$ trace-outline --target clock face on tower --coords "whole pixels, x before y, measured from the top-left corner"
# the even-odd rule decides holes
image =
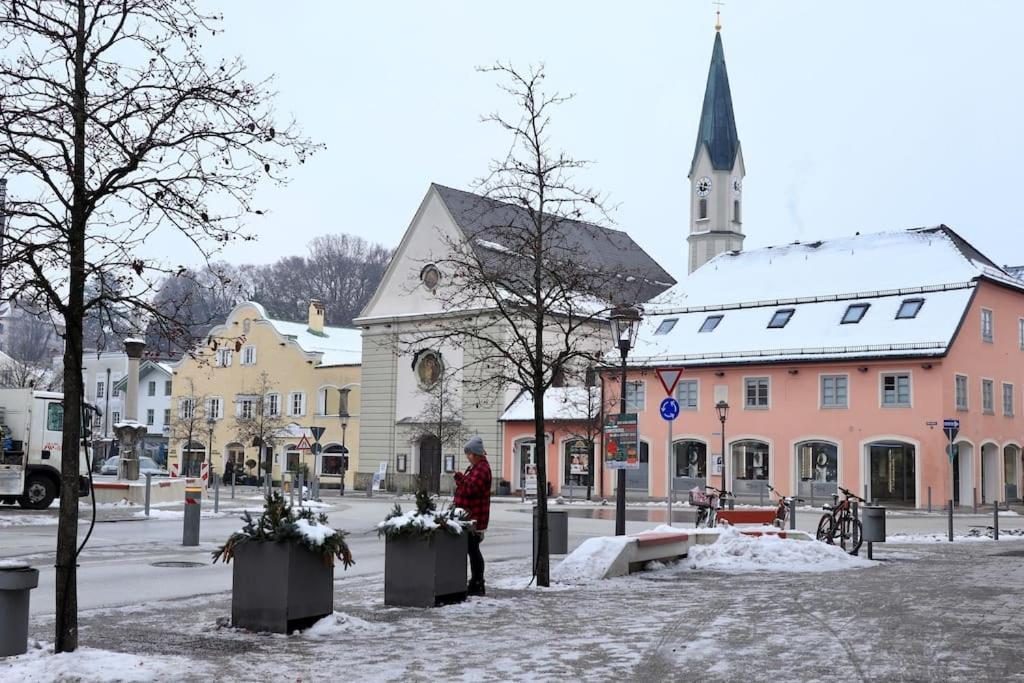
[[[742,189],[742,180],[738,177],[734,177],[732,180],[732,187],[734,194],[739,195]]]
[[[710,177],[705,176],[698,179],[696,183],[696,192],[698,197],[706,197],[709,193],[711,188],[712,182]]]

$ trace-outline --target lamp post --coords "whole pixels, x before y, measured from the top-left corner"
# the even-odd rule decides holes
[[[347,409],[348,405],[348,394],[351,389],[343,388],[339,390],[339,411],[338,415],[342,432],[342,459],[341,474],[339,488],[339,495],[344,497],[345,485],[345,478],[347,470],[348,452],[346,445],[346,434],[350,416]]]
[[[627,358],[630,350],[635,346],[641,319],[640,310],[634,306],[622,306],[614,309],[610,315],[610,330],[613,342],[619,350],[621,359],[620,378],[620,414],[627,413],[626,386]],[[625,469],[618,469],[616,477],[616,512],[615,535],[625,535],[625,502],[626,474]]]
[[[728,457],[726,453],[726,446],[725,427],[730,404],[723,400],[717,403],[715,407],[717,414],[721,424],[721,452],[723,460],[722,478],[723,480],[722,487],[723,491],[728,491]],[[729,491],[728,500],[729,509],[734,509],[734,500]]]
[[[213,434],[215,423],[215,419],[212,415],[208,415],[206,421],[208,429],[207,460],[208,472],[211,479],[214,475],[212,465],[212,456]],[[207,484],[208,486],[211,482],[209,480]]]

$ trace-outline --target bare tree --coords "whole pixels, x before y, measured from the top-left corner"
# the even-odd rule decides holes
[[[412,420],[411,438],[416,441],[429,437],[437,438],[442,454],[446,446],[456,448],[466,442],[470,436],[463,423],[462,414],[462,406],[456,391],[458,384],[456,374],[446,368],[442,368],[437,380],[428,388],[424,390],[425,398],[420,411]],[[429,482],[421,481],[420,488],[430,488]]]
[[[267,479],[267,487],[270,489],[273,466],[272,451],[282,430],[288,425],[284,418],[280,395],[275,392],[276,385],[265,371],[261,373],[254,386],[243,389],[236,400],[242,401],[236,410],[235,427],[238,440],[246,446],[252,445],[260,449],[259,461]]]
[[[566,392],[567,410],[574,418],[566,423],[568,427],[566,431],[572,440],[580,444],[580,449],[586,453],[587,461],[586,465],[587,473],[586,493],[588,501],[591,497],[594,478],[602,464],[595,454],[603,433],[603,419],[605,414],[617,411],[617,399],[607,398],[603,400],[600,386],[594,386],[595,371],[590,370],[588,374],[587,386],[574,388]]]
[[[218,34],[220,17],[202,12],[196,0],[7,0],[0,5],[0,177],[15,178],[7,204],[7,226],[0,263],[9,296],[25,298],[58,315],[65,327],[63,453],[79,450],[82,386],[83,321],[95,310],[131,308],[135,314],[173,325],[149,300],[161,276],[181,271],[180,264],[145,257],[144,244],[160,232],[174,233],[180,243],[193,245],[204,259],[231,239],[245,239],[243,220],[255,210],[250,201],[262,177],[280,182],[292,162],[301,162],[313,149],[292,124],[281,126],[273,118],[270,83],[248,81],[241,60],[206,63],[199,40]],[[56,652],[71,651],[77,647],[76,557],[78,504],[74,495],[61,495],[56,562]],[[79,471],[78,457],[62,458],[62,491],[76,491]],[[86,282],[92,277],[105,284],[95,295],[86,294]]]
[[[56,390],[61,384],[59,358],[55,358],[54,349],[60,346],[58,337],[50,321],[25,313],[21,313],[8,321],[8,328],[4,336],[4,351],[9,358],[0,365],[0,385],[8,387],[32,387],[42,390]]]
[[[194,449],[194,443],[202,444],[207,459],[211,456],[210,452],[211,446],[206,438],[208,431],[207,418],[211,416],[216,417],[211,408],[209,396],[196,393],[194,380],[188,379],[188,392],[184,392],[177,405],[171,407],[172,418],[168,432],[169,443],[178,445],[181,452],[179,466],[183,476],[193,476],[188,471],[184,455],[186,450]],[[223,412],[223,406],[219,409]]]
[[[550,148],[552,110],[572,97],[543,92],[544,68],[521,72],[509,65],[499,64],[482,70],[503,78],[502,89],[514,99],[516,108],[512,115],[492,114],[483,118],[507,132],[513,139],[509,155],[492,163],[489,174],[476,184],[480,196],[452,197],[453,215],[463,234],[454,238],[439,237],[447,256],[435,261],[445,285],[441,296],[446,313],[422,325],[414,344],[447,344],[462,348],[465,361],[461,371],[464,386],[496,392],[512,388],[523,392],[533,401],[536,443],[544,444],[544,394],[555,383],[581,381],[587,368],[597,363],[608,346],[604,338],[606,315],[617,302],[636,302],[651,286],[651,278],[657,276],[671,284],[671,278],[653,264],[631,262],[639,248],[624,234],[584,220],[609,221],[604,200],[596,191],[576,184],[571,176],[588,163]],[[545,458],[537,459],[539,540],[536,568],[537,585],[549,586],[547,518],[547,471]]]

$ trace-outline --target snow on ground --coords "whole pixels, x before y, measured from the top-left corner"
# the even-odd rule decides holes
[[[206,664],[184,656],[137,655],[87,647],[82,647],[72,653],[54,654],[53,644],[33,641],[27,653],[19,656],[0,659],[0,680],[28,683],[50,683],[54,681],[120,682],[179,681],[187,671],[190,679],[210,670]]]
[[[12,514],[10,515],[0,515],[0,528],[18,526],[30,526],[57,525],[58,521],[57,516],[36,514]],[[86,521],[79,519],[80,523]]]
[[[165,520],[180,520],[184,518],[184,511],[178,510],[172,510],[152,509],[147,517],[145,510],[139,510],[133,514],[134,517],[146,519]],[[201,518],[205,519],[231,516],[239,514],[244,511],[244,508],[232,509],[226,510],[222,508],[218,513],[211,510],[201,512]]]
[[[624,547],[634,540],[629,536],[593,537],[586,540],[553,569],[550,576],[555,582],[570,584],[585,583],[604,578],[605,573],[614,561],[621,553]]]
[[[727,572],[750,572],[755,571],[778,572],[815,572],[845,570],[876,566],[877,562],[850,555],[839,547],[816,541],[802,541],[782,539],[774,535],[752,536],[746,535],[735,529],[726,527],[722,529],[716,542],[691,548],[687,557],[680,564],[688,569]]]
[[[390,624],[368,621],[336,610],[333,614],[322,619],[309,628],[297,635],[305,638],[326,639],[354,634],[365,635],[383,635],[391,632],[393,628]]]
[[[912,534],[903,533],[887,535],[887,542],[901,544],[921,544],[949,542],[947,533]],[[994,540],[994,529],[990,527],[972,527],[967,534],[954,533],[954,542],[982,542]],[[1000,533],[1000,540],[1024,540],[1024,529],[1002,529]]]

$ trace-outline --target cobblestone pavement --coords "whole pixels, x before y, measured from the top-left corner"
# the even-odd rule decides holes
[[[402,681],[459,680],[816,681],[828,679],[883,681],[1024,681],[1024,541],[877,546],[877,566],[843,572],[722,574],[671,567],[579,587],[527,588],[528,566],[523,560],[490,563],[488,597],[434,610],[384,608],[381,575],[350,576],[337,572],[335,603],[337,621],[329,634],[280,636],[250,634],[227,627],[231,596],[218,594],[82,613],[82,645],[137,654],[181,656],[180,678],[202,676],[220,680],[383,680]],[[52,617],[38,617],[30,624],[33,637],[52,640]]]

